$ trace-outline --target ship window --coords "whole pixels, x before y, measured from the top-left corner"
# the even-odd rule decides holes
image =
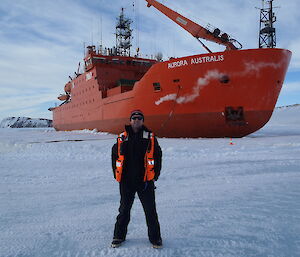
[[[176,82],[180,82],[180,79],[174,79],[173,82],[176,83]]]
[[[161,91],[161,87],[159,82],[154,82],[153,85],[154,91]]]

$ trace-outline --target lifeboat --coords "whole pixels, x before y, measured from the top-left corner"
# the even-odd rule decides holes
[[[71,95],[65,94],[60,94],[57,98],[62,101],[66,101],[69,100],[70,96]]]
[[[71,90],[72,86],[71,82],[70,82],[66,83],[66,84],[64,88],[64,91],[67,93],[71,93]]]

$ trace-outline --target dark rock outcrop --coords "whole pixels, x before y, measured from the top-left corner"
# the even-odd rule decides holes
[[[10,117],[3,119],[0,123],[0,128],[35,128],[52,127],[52,120],[40,118],[19,117],[18,117]]]

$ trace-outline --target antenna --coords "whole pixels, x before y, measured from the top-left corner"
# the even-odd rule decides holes
[[[86,53],[86,49],[85,42],[83,42],[83,57],[85,58]]]
[[[140,26],[139,21],[139,1],[133,1],[133,11],[135,22],[134,21],[135,25],[136,43],[135,41],[136,45],[136,53],[138,57],[139,54],[139,49],[140,51],[139,44],[139,24]]]
[[[99,16],[98,25],[98,40],[100,37],[100,42],[98,48],[98,54],[102,54],[102,46],[103,48],[102,41],[102,15]]]
[[[100,17],[100,43],[101,47],[103,44],[102,40],[103,42],[103,38],[102,35],[103,37],[102,32],[102,14]]]
[[[91,24],[91,43],[93,46],[93,17],[90,19],[92,19]]]
[[[273,12],[273,0],[262,0],[262,7],[260,10],[260,20],[259,41],[259,48],[275,48],[276,46],[276,31],[272,24],[276,22],[276,17],[274,13]],[[265,2],[267,5],[267,7],[265,7]]]

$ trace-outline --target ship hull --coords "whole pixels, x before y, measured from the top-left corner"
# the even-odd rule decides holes
[[[93,90],[91,82],[87,81],[82,87],[91,87],[90,91],[78,98],[72,98],[71,102],[53,109],[53,121],[55,129],[60,130],[96,129],[116,134],[121,132],[129,121],[128,117],[131,110],[140,109],[145,113],[145,124],[160,137],[242,137],[254,132],[264,126],[270,118],[274,109],[284,80],[291,56],[291,52],[283,49],[251,49],[249,50],[231,51],[191,56],[175,59],[153,65],[141,79],[135,83],[133,89],[127,92],[101,97],[101,91]],[[95,69],[93,77],[97,75]],[[86,103],[81,105],[82,100]],[[96,79],[94,83],[99,83]]]

